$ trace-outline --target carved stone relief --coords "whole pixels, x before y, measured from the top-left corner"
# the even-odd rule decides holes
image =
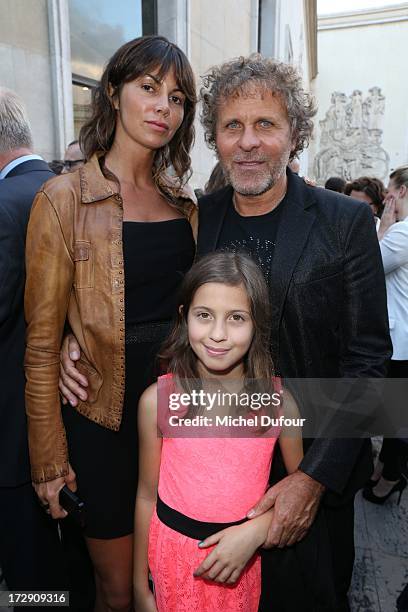
[[[363,99],[363,91],[356,90],[349,96],[342,92],[332,92],[331,97],[331,104],[324,117],[319,123],[321,131],[319,152],[316,156],[314,162],[314,172],[317,182],[322,184],[331,176],[339,176],[349,181],[364,175],[373,176],[384,180],[388,175],[389,167],[389,157],[386,151],[382,148],[383,124],[385,105],[385,97],[381,92],[381,88],[375,86],[369,89],[368,95]]]

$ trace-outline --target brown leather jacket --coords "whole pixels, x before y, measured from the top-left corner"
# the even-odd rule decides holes
[[[123,204],[119,193],[115,193],[101,172],[97,155],[75,173],[63,175],[48,181],[37,195],[33,205],[27,233],[26,252],[27,277],[25,299],[25,308],[27,324],[26,375],[26,407],[28,419],[29,442],[33,482],[43,482],[68,474],[68,458],[66,438],[62,419],[58,386],[61,341],[67,320],[81,347],[81,358],[77,365],[79,371],[88,377],[88,401],[79,403],[77,410],[84,416],[112,430],[119,430],[121,421],[124,392],[125,362],[124,279],[122,241]],[[197,217],[196,206],[186,192],[176,192],[169,186],[161,187],[169,193],[176,208],[185,214],[195,229]]]

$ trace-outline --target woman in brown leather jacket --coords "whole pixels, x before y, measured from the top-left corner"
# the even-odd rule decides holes
[[[94,93],[92,116],[81,132],[80,141],[87,163],[77,171],[56,178],[45,184],[34,202],[27,235],[26,316],[27,320],[26,399],[33,484],[40,499],[55,519],[67,515],[59,503],[59,492],[65,484],[78,492],[86,507],[85,539],[95,568],[98,610],[131,610],[132,544],[134,502],[137,479],[137,441],[136,410],[139,396],[154,377],[153,367],[155,352],[168,331],[175,306],[175,295],[182,277],[194,258],[194,242],[191,226],[196,215],[195,206],[182,186],[190,170],[189,152],[193,139],[193,123],[196,98],[193,72],[183,52],[161,36],[139,38],[124,45],[112,56]],[[58,389],[59,353],[63,333],[69,326],[82,348],[77,370],[88,377],[87,397],[74,406],[61,407]],[[172,178],[165,172],[172,166]]]

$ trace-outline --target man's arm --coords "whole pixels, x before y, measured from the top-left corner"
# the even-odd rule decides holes
[[[357,210],[350,226],[342,228],[344,249],[344,289],[341,325],[339,330],[342,340],[342,352],[340,358],[340,370],[343,377],[348,378],[360,377],[373,378],[384,376],[386,372],[386,364],[392,353],[392,347],[389,333],[384,274],[379,247],[371,212],[368,207],[361,206]],[[315,439],[307,451],[299,469],[330,490],[340,494],[344,491],[363,447],[364,440],[348,438],[339,439]]]
[[[378,377],[385,374],[386,362],[391,354],[391,342],[389,336],[384,276],[375,228],[369,208],[362,206],[357,209],[351,224],[342,229],[344,250],[344,290],[342,316],[339,332],[343,341],[339,372],[345,377]],[[361,439],[320,439],[313,440],[296,472],[282,479],[268,490],[260,502],[249,512],[248,517],[252,518],[273,507],[274,511],[265,547],[293,545],[304,537],[315,518],[322,496],[326,490],[341,494],[347,485],[365,442]]]
[[[392,347],[389,331],[385,279],[381,256],[371,211],[366,206],[359,208],[345,239],[344,292],[344,305],[340,331],[344,340],[342,353],[340,358],[343,377],[383,377],[386,373],[386,364],[392,353]]]
[[[299,470],[297,470],[269,488],[260,501],[248,512],[247,517],[253,519],[273,508],[268,534],[263,546],[266,548],[277,547],[281,548],[292,545],[304,538],[313,522],[319,507],[321,498],[325,489],[323,485]]]

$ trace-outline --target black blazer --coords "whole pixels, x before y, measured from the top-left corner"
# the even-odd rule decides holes
[[[41,160],[29,160],[15,167],[0,183],[0,376],[0,486],[17,486],[31,481],[29,462],[24,395],[25,382],[23,364],[25,347],[24,296],[25,272],[25,238],[30,209],[36,192],[44,182],[54,176],[47,163]]]
[[[371,210],[367,205],[331,191],[309,185],[288,169],[288,191],[279,226],[270,277],[270,293],[272,308],[272,354],[277,371],[284,377],[301,378],[376,377],[385,375],[386,363],[391,354],[391,343],[389,335],[384,274],[380,252]],[[338,495],[355,492],[369,476],[371,462],[369,441],[342,439],[316,439],[305,443],[306,453],[300,468]],[[199,213],[198,256],[217,249],[219,237],[225,215],[232,198],[232,187],[227,188],[200,199]],[[283,466],[278,457],[273,481],[283,477]]]

